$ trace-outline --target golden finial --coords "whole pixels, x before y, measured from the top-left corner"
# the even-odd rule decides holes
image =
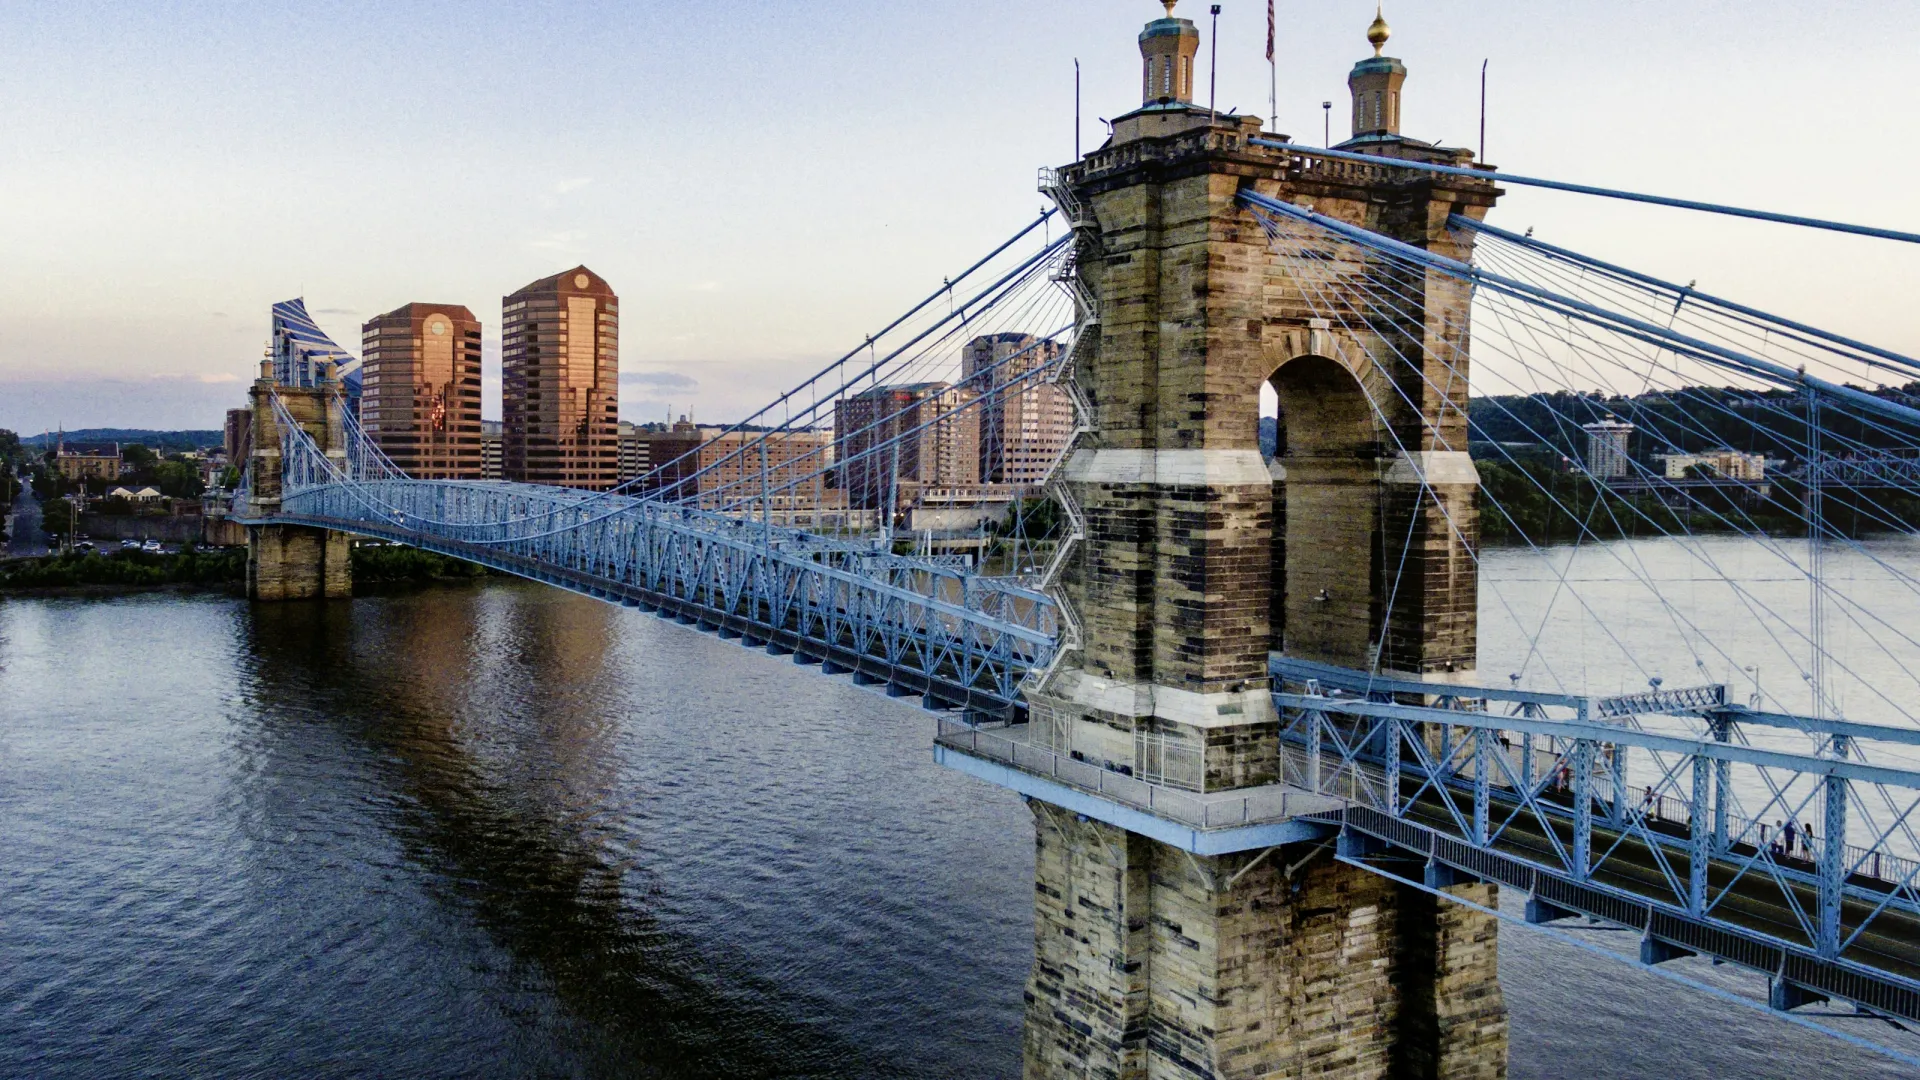
[[[1173,13],[1177,0],[1161,0],[1166,11],[1166,17],[1170,19],[1173,17]]]
[[[1367,40],[1372,44],[1376,58],[1380,55],[1390,36],[1391,32],[1389,25],[1384,19],[1381,8],[1377,3],[1376,12],[1376,17],[1367,30]]]

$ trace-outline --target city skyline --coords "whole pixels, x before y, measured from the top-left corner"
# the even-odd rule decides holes
[[[340,10],[90,9],[85,5],[11,13],[1,52],[17,122],[0,192],[20,212],[0,220],[0,296],[0,425],[32,431],[63,426],[215,427],[257,365],[269,304],[299,294],[336,341],[407,294],[472,299],[585,260],[629,293],[623,420],[666,420],[668,407],[717,423],[734,419],[849,346],[1040,207],[1032,171],[1072,159],[1073,59],[1084,69],[1082,151],[1138,96],[1138,60],[1109,3],[900,10],[873,4],[762,9],[723,2],[703,8],[561,9],[529,22],[500,7],[465,8],[447,31],[478,51],[473,71],[456,75],[391,62],[432,6]],[[1898,141],[1901,60],[1920,27],[1920,11],[1846,3],[1810,11],[1764,2],[1733,14],[1716,6],[1538,9],[1499,3],[1393,8],[1394,52],[1410,68],[1404,131],[1457,146],[1477,143],[1479,60],[1490,57],[1489,161],[1505,170],[1901,227],[1916,224],[1898,183],[1832,183],[1832,156],[1868,143],[1893,174],[1917,152]],[[1920,267],[1916,253],[1749,222],[1682,220],[1673,212],[1515,189],[1493,221],[1910,352],[1920,345],[1899,304],[1899,284]],[[1317,146],[1322,99],[1341,103],[1372,5],[1280,6],[1280,131]],[[1245,0],[1222,5],[1219,106],[1267,112],[1264,9]],[[329,79],[289,80],[261,58],[291,40]],[[486,416],[499,416],[499,327],[484,317]],[[565,112],[516,149],[504,131],[563,102]],[[1823,261],[1862,269],[1843,285],[1784,272]],[[420,152],[422,141],[472,163],[453,179]],[[1620,248],[1624,222],[1675,222]],[[1194,86],[1204,98],[1210,73],[1203,46]],[[703,102],[683,113],[653,106],[676,98]],[[664,24],[683,48],[650,47]],[[746,163],[772,158],[783,168],[766,178]],[[1204,4],[1179,8],[1209,33]],[[986,68],[969,42],[992,36]]]

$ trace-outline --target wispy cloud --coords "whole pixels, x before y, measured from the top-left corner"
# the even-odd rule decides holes
[[[699,384],[697,380],[689,376],[675,372],[630,372],[621,374],[620,381],[626,384],[672,390],[689,390],[697,388]]]
[[[594,180],[590,177],[576,177],[561,180],[555,183],[552,189],[553,194],[558,195],[569,194],[589,186]]]
[[[691,291],[701,291],[705,292],[716,291],[720,289],[720,282],[710,280],[691,284],[686,287]]]
[[[564,230],[537,236],[528,242],[528,246],[537,250],[559,252],[571,254],[579,252],[584,233],[576,230]]]
[[[199,373],[171,371],[147,372],[144,377],[147,381],[170,382],[193,382],[212,385],[232,383],[240,381],[242,376],[229,372],[205,372]]]

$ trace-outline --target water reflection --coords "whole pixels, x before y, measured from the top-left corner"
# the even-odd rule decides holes
[[[799,1077],[890,1074],[840,1037],[785,1015],[777,987],[755,976],[745,959],[716,954],[659,923],[647,903],[660,892],[654,871],[630,859],[610,859],[606,821],[644,816],[648,793],[622,784],[612,734],[620,675],[606,664],[617,609],[526,588],[491,589],[480,601],[451,591],[354,605],[261,607],[253,611],[244,699],[250,711],[249,733],[266,774],[279,755],[305,762],[342,749],[379,764],[389,814],[383,816],[409,863],[432,874],[429,889],[447,907],[474,921],[518,963],[532,970],[566,1016],[583,1067],[595,1075]],[[254,788],[262,797],[285,798],[287,785],[277,781]],[[314,746],[303,719],[324,726],[316,737],[348,746]]]
[[[110,600],[0,600],[0,1043],[0,1077],[268,1076],[1017,1077],[1023,982],[1031,959],[1032,826],[1018,799],[930,764],[930,720],[908,706],[659,620],[536,586],[498,583],[332,604],[254,606],[222,596],[151,595]],[[1515,1080],[1637,1080],[1641,1077],[1903,1076],[1903,1067],[1519,931],[1503,931],[1501,969],[1513,1018]]]

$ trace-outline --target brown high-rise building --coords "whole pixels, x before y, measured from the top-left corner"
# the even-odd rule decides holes
[[[242,469],[246,467],[246,457],[251,451],[252,414],[250,409],[227,409],[225,421],[223,447],[229,466]]]
[[[503,299],[503,473],[506,480],[604,490],[619,482],[618,399],[618,297],[598,275],[581,266],[533,283]]]
[[[402,471],[417,479],[481,479],[481,326],[465,306],[412,303],[371,319],[363,325],[362,397],[358,416],[369,437]]]

